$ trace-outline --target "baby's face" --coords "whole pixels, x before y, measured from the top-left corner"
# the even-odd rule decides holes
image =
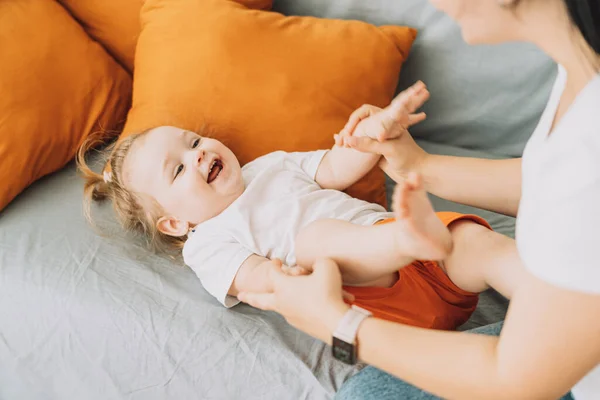
[[[218,215],[243,193],[244,187],[240,165],[233,152],[219,141],[199,136],[191,131],[166,126],[153,129],[137,140],[133,145],[125,161],[123,179],[129,188],[156,201],[169,216],[188,223],[193,226]]]

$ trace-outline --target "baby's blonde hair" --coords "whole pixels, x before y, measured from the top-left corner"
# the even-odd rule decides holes
[[[103,135],[91,135],[79,148],[76,160],[79,169],[85,180],[83,208],[85,217],[91,225],[95,226],[91,211],[91,205],[93,201],[111,200],[119,222],[124,229],[129,232],[141,233],[147,240],[148,245],[152,250],[174,255],[176,251],[181,250],[185,241],[185,237],[175,237],[164,234],[157,229],[157,222],[160,217],[160,207],[156,204],[150,208],[146,202],[141,201],[141,196],[126,188],[123,182],[123,170],[125,159],[136,141],[145,135],[148,131],[130,135],[104,150],[108,156],[103,174],[96,173],[89,167],[86,161],[86,154],[104,143]]]

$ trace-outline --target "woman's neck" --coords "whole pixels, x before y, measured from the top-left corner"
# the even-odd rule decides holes
[[[600,65],[600,57],[587,43],[581,33],[571,20],[565,3],[557,2],[524,3],[530,5],[528,9],[524,4],[520,16],[523,23],[519,32],[520,39],[531,42],[541,49],[557,63],[563,66],[566,70],[568,78],[566,91],[578,93],[598,74]]]
[[[567,73],[567,84],[564,92],[578,93],[586,87],[588,83],[598,75],[598,66],[600,66],[600,56],[593,51],[587,44],[579,32],[574,28],[570,27],[564,30],[556,29],[553,33],[542,38],[543,33],[538,40],[533,40],[535,44],[539,47],[557,63],[563,66]]]
[[[558,62],[565,68],[567,75],[567,80],[565,90],[565,92],[577,94],[583,90],[589,83],[592,80],[598,75],[598,71],[595,68],[595,64],[591,62],[591,58],[587,59],[580,55],[579,59],[575,58],[565,59]],[[596,63],[600,62],[600,58],[596,57]]]
[[[565,87],[552,125],[552,130],[567,112],[579,94],[598,74],[598,70],[597,66],[600,65],[600,56],[593,51],[587,44],[580,33],[569,23],[562,29],[540,29],[536,32],[531,32],[530,39],[549,56],[557,63],[563,66],[567,75]],[[557,27],[562,25],[555,23]]]

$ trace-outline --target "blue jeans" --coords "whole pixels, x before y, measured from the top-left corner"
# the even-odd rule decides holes
[[[335,400],[431,400],[439,398],[400,380],[382,371],[370,366],[368,366],[344,383],[340,390],[335,396]],[[475,333],[498,336],[501,330],[503,322],[500,322],[471,330],[470,332]],[[559,400],[573,400],[572,395],[568,394],[563,397]]]

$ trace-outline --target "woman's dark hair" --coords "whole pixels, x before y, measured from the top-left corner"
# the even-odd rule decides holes
[[[581,33],[588,44],[594,51],[598,55],[600,55],[600,0],[564,0],[568,10],[569,15],[572,21]]]
[[[562,0],[566,7],[569,19],[574,26],[581,34],[587,44],[597,56],[600,56],[600,0]],[[501,1],[501,5],[515,9],[518,5],[522,3],[522,0],[513,0],[505,3]],[[596,60],[591,60],[595,68],[600,71],[600,61]]]

